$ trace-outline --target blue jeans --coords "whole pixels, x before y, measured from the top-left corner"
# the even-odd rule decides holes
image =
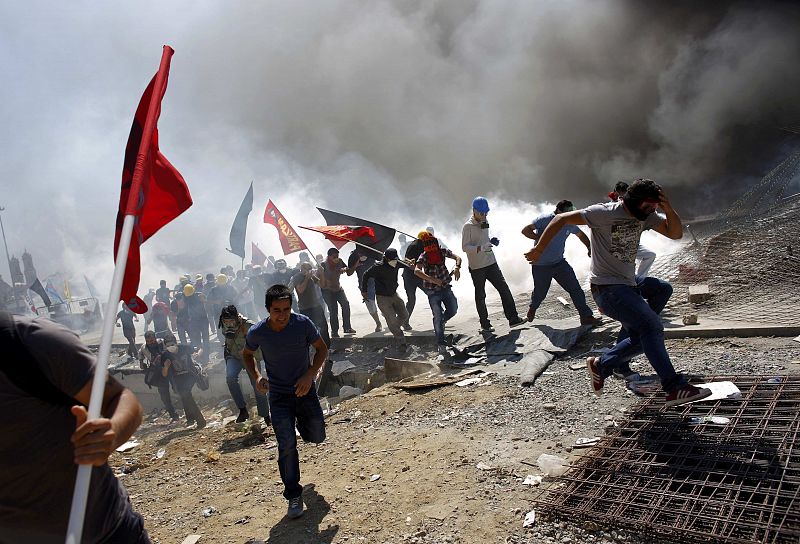
[[[458,308],[457,300],[450,286],[442,289],[432,290],[427,293],[429,302],[433,315],[433,324],[434,330],[437,340],[437,344],[441,345],[445,345],[444,329],[445,323],[454,316],[456,315]]]
[[[585,295],[572,268],[564,258],[552,265],[532,265],[531,269],[534,283],[534,289],[531,296],[530,306],[534,311],[538,309],[548,292],[553,279],[567,292],[581,317],[592,317],[592,311],[587,304]]]
[[[268,395],[273,427],[278,445],[278,462],[280,475],[284,486],[283,496],[288,500],[301,496],[299,457],[295,432],[295,426],[305,442],[322,443],[326,438],[324,417],[315,388],[313,385],[309,392],[304,397],[298,397],[293,393],[281,393],[270,390]]]
[[[624,285],[592,285],[593,297],[602,313],[620,322],[626,332],[612,349],[601,357],[599,368],[604,378],[612,374],[614,368],[623,367],[635,356],[644,353],[661,380],[662,388],[668,393],[684,386],[686,382],[684,377],[676,373],[665,348],[663,325],[659,314],[672,294],[672,285],[656,278],[646,278],[636,287]]]
[[[239,381],[239,376],[244,368],[243,362],[229,356],[226,360],[226,382],[233,400],[239,409],[245,409],[247,406]],[[269,409],[266,395],[258,391],[254,379],[247,373],[255,394],[258,414],[262,417],[269,418]],[[255,363],[260,366],[260,361]]]

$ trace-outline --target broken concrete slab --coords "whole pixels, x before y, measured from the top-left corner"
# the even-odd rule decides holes
[[[386,357],[384,361],[384,371],[386,382],[394,382],[420,375],[422,374],[438,372],[439,368],[437,364],[421,361],[413,361]]]
[[[697,284],[695,285],[690,285],[688,289],[689,293],[688,296],[688,301],[691,303],[701,303],[706,301],[711,297],[711,293],[708,284]]]
[[[202,536],[203,535],[199,535],[193,534],[192,535],[188,535],[182,542],[181,544],[196,544],[201,540]]]

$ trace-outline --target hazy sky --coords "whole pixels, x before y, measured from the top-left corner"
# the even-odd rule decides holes
[[[568,197],[580,206],[599,201],[618,178],[652,177],[664,185],[687,214],[714,211],[775,163],[793,142],[779,127],[800,120],[800,8],[789,2],[702,3],[694,2],[405,0],[213,2],[25,2],[0,3],[0,64],[3,68],[0,198],[10,251],[18,256],[28,248],[42,277],[57,271],[77,279],[86,273],[104,287],[110,282],[111,255],[123,155],[133,113],[143,90],[157,68],[163,43],[176,49],[159,127],[162,151],[186,178],[196,204],[143,247],[143,287],[168,274],[172,283],[180,272],[209,272],[232,260],[224,255],[231,222],[250,181],[255,181],[255,204],[248,235],[270,253],[280,253],[274,229],[260,222],[269,197],[295,225],[324,223],[313,207],[319,205],[416,231],[432,223],[455,245],[472,197],[486,193],[495,203],[491,216],[515,256],[528,246],[517,233],[540,205]],[[175,254],[188,270],[169,268],[158,256]],[[317,235],[302,234],[316,252],[328,247]],[[185,257],[204,254],[203,270]]]

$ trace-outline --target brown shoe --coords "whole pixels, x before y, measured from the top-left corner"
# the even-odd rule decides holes
[[[529,307],[527,314],[527,320],[528,322],[532,322],[535,318],[536,311],[533,307]]]

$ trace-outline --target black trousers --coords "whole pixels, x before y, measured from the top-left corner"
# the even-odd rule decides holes
[[[506,281],[497,263],[495,263],[489,266],[474,270],[470,269],[471,274],[474,286],[476,306],[481,325],[485,325],[489,324],[487,308],[485,302],[486,293],[485,288],[486,280],[497,290],[500,295],[505,316],[510,321],[518,318],[518,314],[513,297]]]

